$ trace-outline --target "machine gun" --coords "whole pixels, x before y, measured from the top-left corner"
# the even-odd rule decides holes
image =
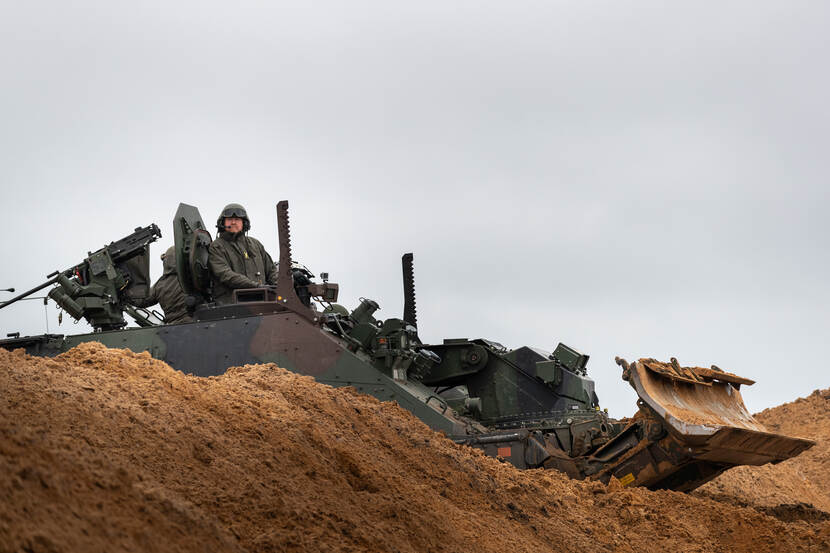
[[[7,301],[0,304],[0,310],[53,284],[59,284],[47,293],[49,297],[76,320],[83,318],[97,331],[120,329],[127,324],[123,316],[124,310],[142,326],[151,326],[158,324],[150,313],[130,305],[130,300],[145,297],[149,294],[149,244],[161,237],[161,232],[157,225],[152,224],[146,227],[138,227],[133,233],[98,250],[89,254],[82,262],[64,271],[58,271],[46,276],[49,280]]]

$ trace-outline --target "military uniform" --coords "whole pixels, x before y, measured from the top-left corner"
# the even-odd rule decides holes
[[[263,246],[257,239],[247,236],[244,232],[232,233],[223,231],[211,244],[209,250],[209,265],[213,282],[213,296],[216,303],[225,304],[231,302],[233,290],[243,288],[252,288],[276,284],[278,271],[274,262]]]
[[[170,247],[162,257],[163,263],[163,274],[152,287],[149,296],[142,300],[135,300],[131,302],[138,307],[149,307],[159,303],[164,313],[165,324],[171,324],[191,322],[192,319],[186,307],[185,295],[178,280],[174,248]]]

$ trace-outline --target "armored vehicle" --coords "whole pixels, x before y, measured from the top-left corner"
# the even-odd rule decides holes
[[[776,463],[796,455],[813,445],[812,441],[770,433],[747,412],[739,389],[754,382],[717,368],[684,367],[674,359],[664,363],[646,357],[630,363],[618,358],[623,378],[637,391],[639,411],[632,419],[614,420],[601,410],[593,382],[587,375],[588,356],[562,343],[549,352],[533,347],[510,349],[487,339],[448,339],[436,344],[421,343],[418,333],[412,254],[402,256],[404,303],[402,316],[378,319],[378,303],[365,298],[351,311],[336,303],[340,288],[321,273],[321,283],[308,269],[292,262],[287,201],[277,204],[279,243],[278,285],[234,291],[231,304],[212,303],[207,251],[212,239],[195,207],[181,204],[173,222],[178,276],[194,322],[166,325],[152,312],[136,308],[132,302],[147,295],[149,277],[148,246],[161,235],[157,226],[150,225],[95,252],[71,269],[53,272],[44,283],[0,305],[4,307],[50,285],[48,296],[73,318],[88,320],[95,332],[70,336],[48,334],[0,340],[0,348],[23,348],[31,354],[53,356],[86,341],[98,341],[107,346],[147,352],[180,370],[202,376],[222,374],[228,367],[252,363],[273,363],[333,386],[350,386],[384,401],[394,401],[454,441],[480,449],[520,468],[555,468],[575,478],[593,478],[607,483],[613,476],[626,485],[689,491],[734,465]],[[124,312],[139,324],[128,328]]]

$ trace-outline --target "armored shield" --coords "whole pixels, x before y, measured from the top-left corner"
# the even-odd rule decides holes
[[[193,206],[181,203],[178,208],[173,221],[174,237],[174,244],[176,255],[176,264],[179,281],[186,295],[200,297],[200,303],[210,300],[210,275],[208,263],[209,249],[212,239],[204,224],[197,208]]]

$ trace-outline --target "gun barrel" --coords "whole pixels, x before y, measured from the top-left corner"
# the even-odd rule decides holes
[[[56,282],[58,277],[57,276],[50,279],[38,286],[20,294],[9,300],[4,302],[0,302],[0,309],[4,308],[39,291]]]

